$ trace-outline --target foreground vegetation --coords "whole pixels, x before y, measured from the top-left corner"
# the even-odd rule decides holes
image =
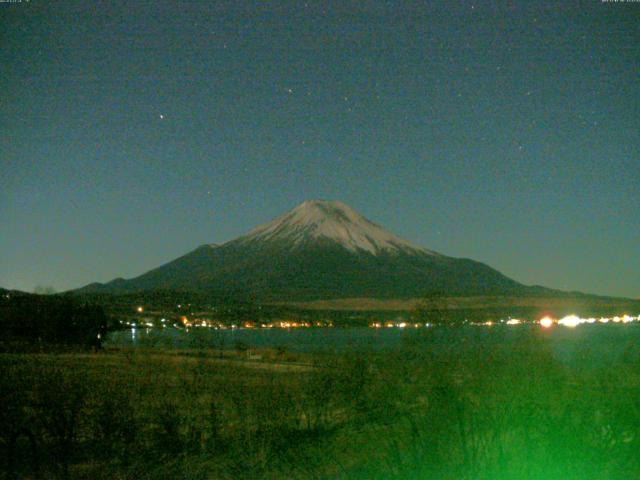
[[[262,361],[244,361],[242,357],[203,348],[183,354],[142,349],[70,354],[4,354],[0,356],[0,447],[6,462],[4,478],[180,479],[296,478],[413,479],[624,479],[640,477],[640,349],[634,344],[614,346],[620,351],[613,363],[603,364],[587,350],[575,354],[577,361],[563,362],[542,332],[522,328],[520,335],[505,337],[496,329],[489,340],[474,342],[454,330],[446,344],[427,330],[393,351],[299,356],[290,364],[285,352],[265,352]]]

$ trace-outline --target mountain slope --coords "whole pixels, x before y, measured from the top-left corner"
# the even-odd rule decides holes
[[[526,287],[483,264],[472,260],[452,258],[415,245],[383,229],[340,202],[320,201],[307,201],[273,221],[256,228],[244,236],[220,245],[204,245],[173,261],[130,280],[117,279],[104,285],[92,284],[80,290],[84,292],[119,293],[159,289],[206,292],[216,296],[247,296],[262,300],[306,300],[355,297],[406,298],[435,293],[458,295],[513,294],[527,293],[532,287]]]

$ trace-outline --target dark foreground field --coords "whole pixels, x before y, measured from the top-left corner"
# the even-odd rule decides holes
[[[252,363],[231,357],[220,359],[217,351],[163,352],[125,350],[88,354],[5,354],[0,357],[0,438],[5,478],[134,479],[237,479],[279,478],[298,479],[342,478],[369,479],[627,479],[640,477],[640,349],[634,342],[615,344],[617,354],[600,362],[588,348],[576,352],[571,362],[560,359],[543,331],[522,329],[520,334],[502,338],[498,328],[491,342],[471,342],[463,335],[452,334],[450,343],[436,345],[429,329],[391,351],[322,355],[298,355],[293,365],[282,351]]]

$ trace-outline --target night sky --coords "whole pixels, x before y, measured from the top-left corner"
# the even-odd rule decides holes
[[[600,1],[488,2],[301,2],[48,2],[0,3],[0,286],[31,291],[37,286],[52,286],[58,291],[119,277],[133,277],[204,244],[225,242],[309,199],[339,199],[396,234],[441,253],[477,259],[526,284],[629,297],[640,297],[640,3],[604,3]]]

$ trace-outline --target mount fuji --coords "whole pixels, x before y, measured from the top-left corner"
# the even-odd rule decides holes
[[[158,290],[190,291],[225,297],[232,296],[250,297],[262,301],[294,301],[364,297],[375,298],[410,298],[433,294],[460,295],[503,295],[526,294],[548,290],[541,287],[527,287],[507,277],[489,266],[473,260],[449,257],[414,244],[397,236],[365,218],[345,204],[337,201],[312,200],[304,202],[292,210],[238,238],[219,245],[211,244],[203,245],[181,257],[132,279],[117,279],[104,284],[94,283],[76,291],[83,293],[127,293]]]

